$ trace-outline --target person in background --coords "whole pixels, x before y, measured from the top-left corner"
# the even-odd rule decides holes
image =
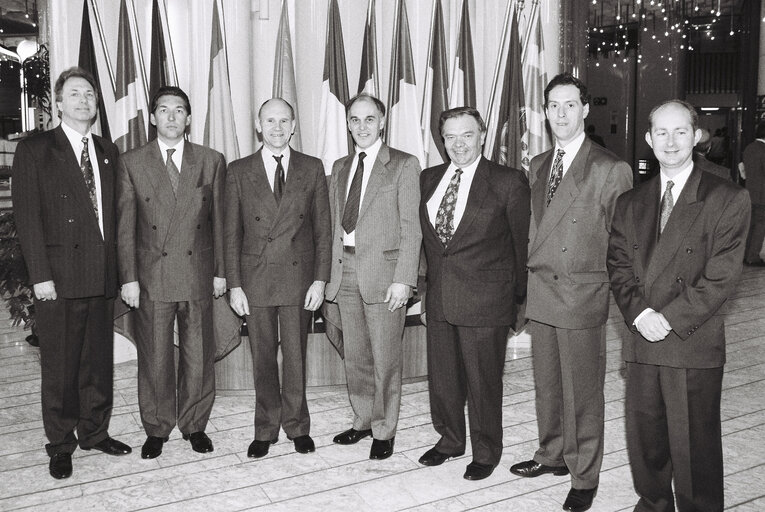
[[[707,159],[706,156],[709,151],[710,147],[711,138],[708,130],[704,129],[699,129],[701,134],[699,140],[694,147],[693,158],[695,165],[700,169],[704,171],[709,172],[722,178],[730,180],[730,170]]]
[[[743,154],[743,161],[740,167],[742,176],[746,181],[746,188],[749,192],[752,204],[750,231],[747,238],[747,246],[744,258],[747,265],[760,266],[765,265],[760,255],[765,237],[765,122],[760,122],[757,126],[755,133],[756,140],[747,145]]]

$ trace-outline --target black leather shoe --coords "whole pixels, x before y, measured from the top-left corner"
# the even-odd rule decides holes
[[[354,444],[366,437],[372,436],[372,430],[356,430],[352,428],[337,435],[333,438],[333,442],[337,444],[346,445]]]
[[[49,470],[51,476],[56,479],[64,479],[70,477],[72,474],[72,465],[71,454],[67,453],[57,453],[50,457]]]
[[[163,444],[168,441],[169,437],[164,437],[148,436],[145,442],[142,447],[141,452],[141,459],[152,459],[156,458],[161,455],[163,448]]]
[[[299,436],[293,439],[292,440],[294,444],[296,452],[304,454],[315,452],[315,445],[313,439],[308,435],[302,435],[304,436]]]
[[[565,466],[547,466],[539,463],[533,460],[529,460],[511,466],[510,471],[514,474],[523,477],[533,478],[548,473],[550,473],[556,476],[563,476],[569,474],[569,469]]]
[[[419,463],[426,466],[436,466],[440,465],[444,462],[450,458],[457,457],[464,455],[464,452],[457,454],[450,455],[440,452],[435,448],[431,448],[426,452],[419,458]]]
[[[84,447],[81,449],[86,450],[94,449],[110,455],[119,456],[128,454],[132,452],[131,447],[121,442],[110,437],[108,437],[89,448]]]
[[[278,439],[275,439],[270,441],[264,441],[254,440],[249,446],[247,454],[248,458],[259,458],[263,457],[268,454],[270,446],[271,445],[276,443]]]
[[[214,448],[212,442],[207,435],[203,432],[195,432],[190,434],[183,434],[183,439],[190,441],[192,449],[196,452],[201,453],[205,453],[212,452]]]
[[[373,460],[380,460],[389,458],[393,453],[395,437],[388,440],[383,440],[373,439],[371,448],[369,458]]]
[[[584,512],[590,508],[597,491],[597,487],[590,489],[579,489],[571,488],[563,505],[563,510],[575,512]]]
[[[495,466],[488,464],[484,464],[473,461],[466,468],[463,478],[467,480],[481,480],[486,478],[490,476],[493,472]]]

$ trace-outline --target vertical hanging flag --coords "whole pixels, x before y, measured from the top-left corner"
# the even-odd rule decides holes
[[[464,106],[476,107],[475,68],[470,24],[469,5],[468,0],[463,0],[457,48],[451,83],[449,90],[449,108]]]
[[[224,154],[226,161],[230,162],[239,158],[239,153],[230,88],[227,59],[217,0],[213,0],[213,13],[209,77],[208,82],[209,96],[204,133],[203,144]]]
[[[100,130],[101,135],[110,140],[111,138],[100,82],[90,19],[88,0],[84,0],[82,23],[79,52],[78,66],[87,71],[94,77],[98,91],[98,118],[95,124]]]
[[[272,96],[282,98],[292,106],[295,118],[295,131],[290,142],[293,148],[300,151],[302,147],[299,126],[297,95],[289,20],[287,0],[282,0],[282,9],[276,44],[274,72],[274,81],[272,91]]]
[[[115,107],[115,118],[112,128],[112,133],[115,138],[115,143],[121,152],[136,148],[146,143],[147,139],[146,122],[148,110],[145,90],[138,80],[136,61],[127,8],[125,0],[121,0],[120,7],[118,37],[118,51],[116,68]]]
[[[441,112],[447,109],[447,90],[448,72],[441,0],[434,0],[430,37],[428,66],[426,70],[421,123],[427,166],[433,166],[448,161],[441,135],[439,131],[439,119]]]
[[[320,157],[324,164],[326,174],[330,175],[334,161],[348,154],[352,148],[352,144],[346,123],[345,103],[350,99],[349,95],[341,21],[337,0],[330,0],[329,5],[327,25],[327,34],[324,65],[320,113],[318,149]]]
[[[376,29],[375,4],[375,0],[370,0],[368,10],[364,33],[358,92],[363,92],[379,98],[381,93],[379,83],[379,76],[377,58]]]
[[[159,9],[158,0],[152,0],[152,9],[151,42],[149,93],[148,96],[150,102],[160,87],[168,86],[167,60],[165,55],[167,55]],[[156,138],[156,127],[150,123],[149,126],[149,140]]]
[[[425,167],[425,161],[422,134],[419,129],[415,74],[414,69],[407,13],[404,0],[398,0],[396,5],[391,63],[390,70],[391,74],[388,97],[388,106],[389,110],[386,122],[386,142],[390,146],[413,155],[417,157],[421,166]]]
[[[529,159],[549,149],[551,144],[547,130],[544,109],[544,89],[547,83],[544,59],[544,46],[542,36],[539,8],[539,0],[534,0],[528,24],[528,33],[525,39],[522,56],[523,79],[526,102],[526,110],[528,129],[528,155]]]

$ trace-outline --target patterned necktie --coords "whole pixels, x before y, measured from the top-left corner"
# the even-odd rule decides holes
[[[282,165],[282,161],[283,155],[273,156],[277,163],[274,182],[274,195],[278,206],[282,197],[285,183],[284,169]]]
[[[563,173],[563,162],[562,160],[565,153],[563,149],[558,149],[553,165],[548,186],[547,201],[547,205],[548,207],[562,179]]]
[[[364,169],[363,161],[366,156],[366,152],[360,152],[358,156],[358,164],[351,184],[342,218],[342,226],[346,233],[352,233],[355,229],[358,218]]]
[[[171,148],[166,150],[167,154],[166,165],[166,170],[170,180],[174,194],[176,194],[179,182],[179,171],[172,158],[172,156],[176,150]]]
[[[437,212],[435,224],[435,229],[438,236],[444,246],[448,245],[454,233],[454,216],[456,203],[461,179],[462,169],[457,168],[450,181]]]
[[[83,176],[96,217],[98,217],[98,204],[94,173],[88,150],[88,138],[83,136],[82,141],[84,145],[82,151],[80,161],[80,166]]]
[[[673,197],[671,190],[674,184],[671,180],[667,182],[665,191],[662,197],[660,215],[660,233],[662,233],[666,225],[672,211],[674,204]]]

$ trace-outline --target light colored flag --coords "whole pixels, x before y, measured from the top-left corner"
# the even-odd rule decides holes
[[[381,93],[379,83],[379,77],[377,53],[376,32],[375,0],[370,0],[368,10],[364,33],[358,92],[363,92],[379,98]]]
[[[428,55],[429,57],[428,66],[426,70],[421,123],[427,166],[434,166],[446,162],[448,158],[439,129],[439,119],[441,112],[447,109],[447,92],[448,72],[441,0],[434,0],[433,13],[431,23],[430,39]]]
[[[326,46],[324,64],[319,127],[319,138],[318,147],[320,157],[324,164],[326,175],[331,174],[333,163],[338,159],[348,154],[352,148],[350,136],[346,126],[345,104],[349,99],[348,84],[341,21],[337,0],[330,0],[328,13]]]
[[[217,0],[214,0],[212,26],[212,30],[209,77],[208,81],[209,97],[204,133],[203,144],[224,154],[228,163],[239,158],[239,153],[230,87],[226,51]]]
[[[272,96],[284,99],[292,106],[295,118],[295,131],[290,141],[291,146],[298,151],[302,150],[301,138],[299,126],[298,105],[292,48],[287,0],[283,0],[280,22],[277,37],[275,53],[274,75],[272,92]]]
[[[391,64],[390,68],[391,72],[388,98],[389,110],[386,121],[386,142],[390,146],[413,155],[418,159],[421,167],[426,167],[422,137],[419,120],[416,115],[419,110],[417,103],[416,84],[406,7],[403,0],[399,0],[396,4]]]
[[[475,80],[475,70],[469,11],[469,0],[463,0],[457,49],[449,91],[449,108],[464,106],[477,107]]]
[[[148,110],[146,92],[142,84],[138,79],[137,63],[135,56],[134,38],[132,33],[126,4],[126,0],[121,0],[120,5],[118,36],[118,50],[116,68],[115,98],[116,102],[110,128],[116,144],[121,152],[136,148],[146,143],[147,139]]]
[[[523,80],[526,105],[526,114],[528,130],[528,155],[529,159],[551,148],[551,143],[547,129],[544,108],[544,89],[547,83],[544,58],[544,50],[539,9],[539,0],[534,0],[531,14],[528,20],[528,29],[522,53]]]

